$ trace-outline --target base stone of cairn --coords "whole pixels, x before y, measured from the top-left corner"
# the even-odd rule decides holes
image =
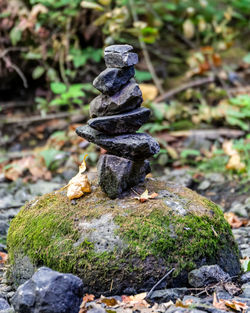
[[[90,116],[93,118],[89,120],[87,125],[79,127],[76,131],[78,135],[90,141],[107,150],[107,154],[101,157],[98,164],[98,177],[99,184],[104,192],[111,198],[119,197],[126,190],[144,181],[145,177],[150,171],[149,163],[146,159],[159,152],[160,148],[158,143],[150,135],[136,132],[143,124],[147,122],[150,116],[150,110],[139,106],[143,101],[141,90],[133,77],[135,73],[134,66],[138,61],[138,57],[136,53],[132,52],[133,47],[129,45],[113,45],[106,48],[104,52],[104,56],[107,68],[94,80],[93,84],[95,88],[99,90],[101,94],[91,101],[90,108]]]

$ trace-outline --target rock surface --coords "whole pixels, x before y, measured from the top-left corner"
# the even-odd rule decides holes
[[[118,91],[123,86],[135,75],[135,71],[133,66],[121,69],[115,68],[108,68],[99,74],[100,75],[94,79],[93,85],[94,87],[104,94],[112,95]]]
[[[92,193],[79,199],[73,205],[63,192],[45,195],[27,204],[11,223],[8,235],[8,250],[12,273],[16,273],[15,266],[19,267],[18,276],[12,276],[12,282],[18,283],[22,269],[19,261],[25,254],[35,266],[42,265],[48,266],[62,272],[70,272],[79,276],[83,280],[85,287],[84,292],[99,294],[121,294],[130,286],[136,293],[149,290],[165,275],[166,269],[177,268],[168,286],[186,286],[188,272],[202,265],[217,264],[232,277],[240,272],[240,266],[237,247],[232,236],[231,229],[224,219],[222,211],[214,203],[186,188],[172,183],[164,183],[149,178],[144,185],[139,186],[134,189],[140,195],[147,188],[150,194],[154,192],[158,193],[158,197],[143,203],[135,199],[135,193],[128,194],[126,198],[112,200],[106,196],[96,184],[92,184]]]
[[[98,168],[98,174],[99,184],[104,192],[112,199],[121,196],[123,191],[140,183],[144,181],[145,177],[150,171],[150,166],[148,161],[134,162],[130,160],[112,155],[105,154],[100,157],[97,168]]]
[[[0,311],[8,309],[10,309],[10,305],[8,303],[4,298],[0,298]]]
[[[190,272],[188,276],[188,281],[190,285],[196,288],[203,287],[204,287],[212,283],[217,283],[221,281],[228,281],[230,280],[230,276],[229,274],[224,272],[218,265],[212,265],[208,266],[203,266]]]
[[[144,133],[127,134],[115,136],[109,136],[95,130],[88,125],[86,126],[81,126],[76,129],[76,133],[87,140],[94,143],[108,151],[108,153],[130,159],[145,159],[152,156],[160,151],[160,147],[157,141],[149,135]]]
[[[107,47],[104,51],[104,56],[105,62],[107,67],[113,67],[122,68],[130,66],[132,66],[138,63],[138,56],[136,53],[130,52],[133,48],[132,46],[128,45],[114,45]]]
[[[138,84],[136,83],[134,79],[131,79],[129,83],[116,93],[112,96],[108,96],[102,94],[93,99],[90,104],[90,117],[106,116],[118,114],[133,110],[139,107],[143,101],[141,91]]]
[[[12,300],[15,311],[19,313],[39,313],[43,312],[50,313],[78,313],[80,308],[81,300],[83,293],[83,283],[79,278],[71,274],[61,274],[46,267],[42,267],[31,278],[18,288]]]
[[[148,121],[150,114],[150,110],[146,108],[141,108],[125,113],[117,115],[99,117],[92,119],[88,120],[88,125],[93,128],[101,132],[108,134],[118,134],[133,133],[137,131],[142,125]]]

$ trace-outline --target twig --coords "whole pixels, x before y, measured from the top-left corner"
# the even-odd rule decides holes
[[[210,77],[198,79],[184,84],[178,87],[171,90],[156,98],[154,102],[158,103],[172,97],[177,94],[187,89],[201,86],[202,85],[214,82],[215,81],[215,77],[214,76],[210,76]]]
[[[165,276],[161,278],[153,287],[149,292],[146,297],[145,299],[150,298],[150,297],[155,289],[156,289],[159,284],[160,286],[160,283],[166,279],[175,269],[176,268],[172,268],[171,270],[164,275]]]
[[[160,81],[159,78],[158,78],[152,63],[148,52],[147,47],[141,35],[139,35],[139,41],[145,60],[146,63],[150,73],[151,73],[152,77],[153,80],[160,94],[163,94],[164,92]],[[131,11],[134,22],[138,22],[138,17],[136,11],[134,7],[134,2],[133,0],[129,0]]]
[[[25,76],[19,67],[13,63],[12,63],[10,59],[6,58],[6,56],[2,56],[2,58],[4,61],[7,67],[9,67],[13,68],[20,77],[22,79],[24,87],[27,88],[28,88],[28,85],[27,80]]]
[[[203,138],[214,140],[221,136],[223,137],[230,138],[238,138],[244,135],[246,133],[245,132],[240,130],[223,128],[218,128],[220,129],[203,129],[205,130],[199,129],[195,130],[179,131],[170,132],[168,133],[170,136],[177,137],[189,137],[191,136]]]
[[[29,118],[10,118],[8,119],[4,118],[0,119],[0,124],[10,125],[11,124],[30,124],[34,122],[38,122],[43,121],[54,119],[60,119],[70,117],[78,116],[82,114],[81,110],[79,111],[69,112],[65,112],[54,114],[49,114],[45,116],[33,116]]]
[[[5,110],[16,108],[31,106],[33,103],[34,102],[20,101],[12,101],[8,102],[0,102],[0,106],[2,111]]]

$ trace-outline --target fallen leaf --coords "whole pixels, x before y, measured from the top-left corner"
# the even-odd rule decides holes
[[[232,308],[234,310],[241,312],[241,309],[244,313],[248,308],[248,306],[244,303],[234,300],[231,301],[227,300],[222,300],[224,301],[226,306]]]
[[[7,262],[8,258],[8,254],[4,253],[5,252],[0,252],[0,264],[5,264]]]
[[[150,195],[149,194],[147,188],[140,196],[135,198],[136,199],[140,201],[142,203],[148,201],[149,199],[153,199],[157,197],[159,195],[156,193],[155,192]]]
[[[92,294],[86,294],[83,298],[80,308],[80,309],[79,313],[86,313],[87,311],[86,306],[85,308],[86,304],[86,303],[91,302],[94,300],[95,296]]]
[[[184,302],[179,299],[177,299],[175,305],[176,307],[189,308],[189,307],[193,302],[193,300],[191,299],[189,299]]]
[[[118,303],[116,299],[114,298],[103,298],[102,300],[101,298],[101,302],[105,304],[110,307],[111,305],[111,307],[117,305]]]
[[[241,163],[241,158],[239,152],[235,149],[233,147],[233,142],[229,140],[223,143],[222,147],[224,151],[230,158],[226,166],[227,169],[235,170],[240,171],[244,170],[246,168],[246,164],[242,162]]]
[[[225,300],[219,299],[218,301],[217,296],[215,292],[213,295],[213,306],[218,309],[223,310],[228,310],[225,304]]]
[[[142,92],[142,96],[144,101],[148,101],[146,100],[153,101],[155,99],[158,93],[158,90],[155,85],[151,84],[139,84],[139,86]]]
[[[231,295],[233,295],[231,296],[237,295],[241,292],[241,288],[238,287],[234,284],[230,282],[227,282],[223,284],[224,289]]]
[[[79,198],[85,193],[87,193],[91,192],[91,185],[88,179],[87,175],[82,174],[85,172],[86,168],[86,161],[87,154],[86,154],[82,163],[79,167],[79,171],[77,175],[72,178],[66,186],[61,189],[61,190],[67,187],[67,196],[70,200],[74,199]]]
[[[228,213],[224,213],[224,216],[227,221],[232,228],[238,228],[242,226],[243,224],[243,220],[242,220],[238,217],[237,216],[235,213],[231,212],[226,212]]]

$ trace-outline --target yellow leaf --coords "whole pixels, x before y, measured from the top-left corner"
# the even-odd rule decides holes
[[[188,39],[190,39],[194,37],[195,31],[194,25],[192,21],[189,19],[187,19],[183,24],[183,28],[184,36]]]
[[[82,0],[81,5],[83,8],[92,9],[99,11],[104,11],[104,8],[100,5],[96,3],[87,1],[83,1]]]
[[[151,100],[149,101],[153,101],[156,97],[158,93],[158,91],[155,85],[151,84],[140,84],[139,86],[142,92],[142,94],[144,101]]]
[[[91,186],[87,176],[87,175],[82,174],[85,172],[86,168],[86,161],[87,154],[86,154],[82,163],[79,167],[79,171],[77,175],[70,180],[67,186],[67,196],[70,200],[74,199],[79,198],[85,193],[87,193],[91,192]]]
[[[110,5],[111,1],[112,0],[98,0],[98,1],[101,5],[106,6]]]
[[[135,198],[140,201],[142,203],[147,201],[147,200],[156,198],[159,195],[156,193],[155,192],[150,195],[149,194],[147,189],[138,197]]]

